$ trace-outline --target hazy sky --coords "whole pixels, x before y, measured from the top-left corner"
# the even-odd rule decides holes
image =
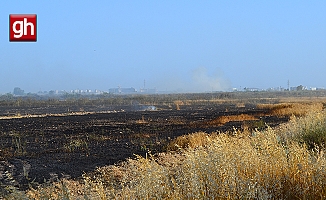
[[[160,90],[199,91],[226,90],[233,87],[255,87],[264,88],[281,86],[286,88],[288,79],[291,86],[303,85],[307,86],[326,87],[326,1],[275,0],[257,1],[244,0],[234,1],[187,1],[183,0],[127,1],[32,1],[11,1],[0,2],[0,93],[12,92],[14,87],[20,87],[28,92],[34,92],[48,90],[94,89],[105,90],[116,86],[142,88],[145,79],[147,88],[156,88]],[[9,14],[37,14],[37,43],[9,42]]]

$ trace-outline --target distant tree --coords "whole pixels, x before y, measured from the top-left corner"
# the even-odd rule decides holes
[[[300,85],[298,86],[297,87],[297,91],[302,91],[304,88],[304,86]]]
[[[16,87],[15,86],[13,93],[15,95],[24,95],[24,90],[20,89],[22,88]]]

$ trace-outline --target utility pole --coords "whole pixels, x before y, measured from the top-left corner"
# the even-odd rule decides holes
[[[288,91],[290,91],[290,83],[289,79],[287,83],[288,87]]]

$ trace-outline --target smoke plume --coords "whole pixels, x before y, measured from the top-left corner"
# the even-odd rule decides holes
[[[206,67],[201,67],[194,69],[192,72],[192,77],[194,86],[194,90],[203,92],[208,91],[223,91],[230,90],[231,85],[228,80],[224,79],[223,76],[222,72],[219,70],[213,74],[208,74],[207,69]]]

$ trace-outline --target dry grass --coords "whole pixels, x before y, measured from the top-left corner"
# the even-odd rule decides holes
[[[77,181],[63,179],[62,181],[52,183],[52,184],[46,187],[43,187],[38,190],[36,190],[32,189],[27,192],[27,195],[28,199],[52,199],[50,200],[59,199],[74,199],[81,198],[85,196],[84,184],[81,183]],[[19,198],[15,197],[11,199],[21,199]]]
[[[239,102],[234,105],[238,108],[244,108],[245,107],[245,103]]]
[[[213,120],[207,122],[208,125],[224,125],[226,123],[233,121],[245,121],[256,120],[258,119],[254,116],[246,114],[241,114],[239,115],[233,115],[225,116],[221,116]]]
[[[321,97],[311,96],[309,97],[283,97],[279,98],[279,102],[282,103],[295,103],[293,102],[300,103],[326,103],[326,97],[320,96]]]
[[[180,110],[180,106],[184,105],[183,101],[177,100],[175,102],[174,100],[175,107],[176,105],[176,110]]]
[[[208,142],[209,138],[211,138],[214,136],[212,135],[207,135],[209,134],[202,132],[198,132],[200,133],[186,135],[180,136],[175,139],[167,145],[167,150],[170,151],[175,151],[181,149],[190,148],[194,148],[202,146],[205,146]],[[214,135],[216,135],[215,133]]]
[[[145,119],[143,115],[142,118],[143,119],[136,120],[135,123],[138,124],[145,124],[150,123],[146,120]]]
[[[321,103],[282,103],[278,104],[258,104],[257,107],[259,109],[265,109],[269,110],[268,114],[280,117],[285,116],[289,116],[293,115],[298,116],[303,116],[307,114],[309,112],[318,112],[322,110],[323,108],[323,104]]]
[[[175,160],[174,155],[180,156],[180,154],[173,154],[165,155],[165,162],[163,166],[159,161],[162,155],[157,158],[151,158],[147,159],[141,158],[132,162],[129,168],[135,176],[132,182],[124,185],[121,190],[114,191],[115,198],[121,196],[134,199],[206,199],[321,199],[326,198],[326,161],[325,157],[321,152],[313,154],[306,149],[306,147],[294,142],[288,142],[287,147],[280,143],[277,135],[274,130],[268,129],[267,131],[261,132],[256,132],[251,136],[240,134],[236,136],[232,136],[224,134],[216,135],[211,137],[204,133],[198,133],[188,136],[188,147],[181,155],[185,158],[174,166]],[[175,143],[182,145],[185,143],[177,139]]]
[[[174,117],[172,116],[164,121],[166,121],[166,123],[169,123],[177,125],[177,124],[182,125],[187,123],[187,120],[182,117]]]
[[[71,112],[67,113],[49,114],[28,114],[22,115],[19,113],[18,113],[15,115],[4,116],[0,116],[0,120],[14,119],[27,118],[37,118],[41,117],[56,116],[69,116],[82,115],[86,115],[98,113],[114,113],[118,111],[107,111],[93,112],[89,112],[81,111],[79,112]]]

